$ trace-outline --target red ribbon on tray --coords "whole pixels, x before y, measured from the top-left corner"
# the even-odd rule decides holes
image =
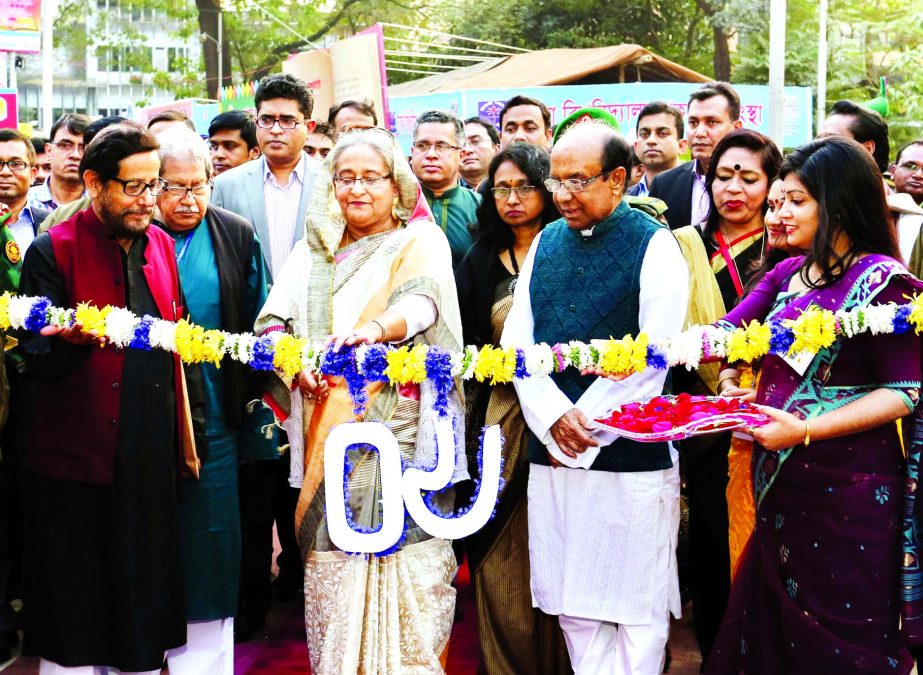
[[[714,396],[693,396],[683,393],[676,396],[658,396],[647,401],[624,404],[615,408],[607,414],[594,420],[596,424],[611,430],[624,437],[645,442],[658,442],[680,440],[694,436],[720,432],[746,427],[760,426],[769,422],[769,418],[752,405],[739,399]]]

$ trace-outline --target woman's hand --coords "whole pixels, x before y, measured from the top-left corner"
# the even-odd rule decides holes
[[[758,411],[770,417],[771,421],[763,426],[750,428],[749,433],[753,436],[754,440],[766,449],[772,451],[778,451],[801,444],[805,440],[807,425],[805,421],[787,412],[768,406],[754,406]]]
[[[328,395],[330,386],[328,382],[325,378],[318,378],[312,373],[306,370],[303,370],[295,376],[294,380],[302,394],[306,398],[314,400],[323,400]]]
[[[744,388],[731,386],[726,388],[718,394],[723,397],[736,398],[748,403],[754,403],[756,399],[756,389]]]
[[[586,375],[603,377],[616,382],[621,381],[629,377],[629,374],[619,374],[609,373],[597,367],[591,367],[580,371],[580,374],[586,376]]]
[[[380,326],[374,322],[369,322],[352,331],[344,334],[328,336],[326,347],[330,348],[331,344],[334,352],[338,352],[344,346],[350,347],[362,344],[373,344],[379,341],[382,332]]]

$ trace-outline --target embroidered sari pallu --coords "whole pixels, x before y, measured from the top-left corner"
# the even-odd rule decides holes
[[[754,447],[753,476],[757,508],[755,528],[742,557],[719,638],[709,659],[707,673],[907,673],[913,664],[905,645],[918,641],[920,587],[912,519],[919,444],[911,443],[906,461],[895,423],[857,433],[773,452]],[[918,399],[921,375],[919,337],[911,333],[861,336],[837,342],[819,352],[806,366],[770,353],[762,361],[757,401],[808,419],[842,407],[879,387],[895,392],[912,411]],[[782,261],[723,322],[737,326],[755,319],[794,318],[812,305],[833,311],[906,300],[907,295],[920,292],[921,285],[898,263],[886,257],[869,255],[854,264],[840,281],[827,288],[794,294],[785,291],[803,258]]]

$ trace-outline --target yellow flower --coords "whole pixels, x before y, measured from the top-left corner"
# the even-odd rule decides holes
[[[426,367],[425,363],[428,349],[427,345],[415,345],[410,351],[407,366],[409,373],[409,381],[415,384],[419,384],[423,382],[427,379]]]
[[[220,363],[223,356],[223,350],[224,334],[219,330],[208,330],[202,335],[202,339],[200,351],[200,359],[206,362],[210,362],[218,368],[220,368]]]
[[[410,351],[407,346],[403,346],[398,349],[390,351],[386,353],[386,358],[388,365],[385,370],[385,374],[389,379],[391,385],[403,385],[410,381],[410,371],[408,367],[408,363],[410,358]]]
[[[273,365],[288,378],[292,378],[301,371],[303,367],[302,360],[302,351],[307,343],[307,340],[295,337],[294,335],[286,334],[276,343],[273,360]]]
[[[620,340],[610,339],[603,344],[600,350],[599,367],[607,373],[619,375],[628,375],[643,372],[647,366],[648,337],[643,332],[633,339],[629,334]]]
[[[794,340],[789,352],[793,355],[803,351],[815,355],[822,349],[829,347],[836,341],[835,326],[835,318],[832,312],[820,309],[815,306],[811,306],[796,319],[786,322],[793,330]]]
[[[919,334],[923,331],[923,294],[920,294],[913,297],[910,303],[911,307],[911,311],[908,317],[908,322],[913,325],[916,333]],[[2,314],[0,314],[0,320],[2,320]]]
[[[111,310],[110,305],[100,309],[87,303],[79,303],[75,312],[75,322],[81,324],[82,328],[82,332],[87,333],[91,331],[96,331],[98,335],[105,335],[106,319]]]
[[[9,314],[9,304],[11,299],[11,295],[8,291],[0,295],[0,328],[5,330],[10,327]]]
[[[771,332],[769,326],[754,320],[750,324],[732,331],[727,339],[727,359],[731,362],[739,361],[751,362],[760,358],[769,352]]]

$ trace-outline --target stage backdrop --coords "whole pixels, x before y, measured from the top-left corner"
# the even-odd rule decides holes
[[[581,107],[597,107],[611,112],[618,120],[624,135],[633,140],[638,113],[649,101],[662,100],[676,106],[685,113],[689,94],[702,85],[686,83],[632,83],[625,84],[575,85],[475,90],[389,98],[389,122],[391,130],[396,133],[404,149],[409,153],[414,119],[421,113],[430,109],[448,110],[463,118],[479,115],[499,125],[499,114],[506,100],[517,94],[533,97],[543,101],[549,107],[555,124]],[[811,87],[785,87],[785,147],[794,148],[813,138],[813,100]],[[741,98],[741,117],[745,127],[768,133],[769,123],[769,87],[764,85],[734,85]]]

